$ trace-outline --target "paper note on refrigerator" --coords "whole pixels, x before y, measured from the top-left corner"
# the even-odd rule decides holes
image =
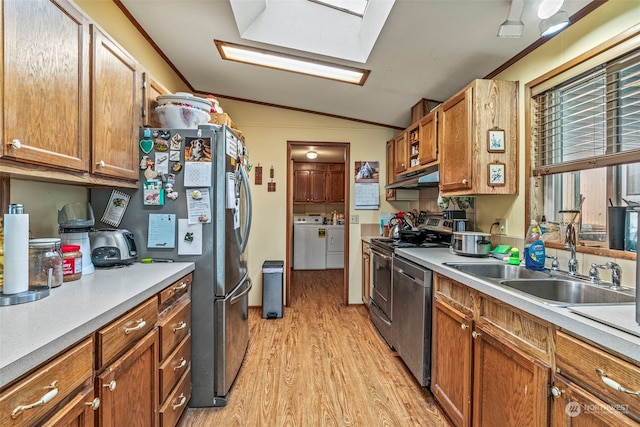
[[[178,219],[178,255],[202,255],[203,233],[202,231],[203,227],[201,223],[193,224],[189,224],[188,219],[184,218]]]
[[[147,246],[149,248],[175,248],[176,216],[175,214],[149,214],[149,220]]]

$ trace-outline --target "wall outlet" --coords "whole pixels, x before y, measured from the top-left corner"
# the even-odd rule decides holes
[[[359,222],[359,215],[351,215],[350,218],[350,223],[353,224],[358,224]]]
[[[494,227],[498,230],[496,234],[502,235],[506,235],[507,233],[507,220],[505,219],[497,219],[493,222],[497,223],[497,226]]]

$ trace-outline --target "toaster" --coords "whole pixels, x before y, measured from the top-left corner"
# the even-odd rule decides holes
[[[134,263],[137,258],[137,250],[133,233],[125,229],[100,229],[89,233],[91,252],[91,257],[93,264],[97,267],[107,267],[119,265],[128,265]]]

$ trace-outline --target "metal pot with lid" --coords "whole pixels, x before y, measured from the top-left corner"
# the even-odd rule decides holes
[[[489,240],[490,234],[478,232],[468,232],[453,232],[452,239],[452,248],[455,253],[465,256],[482,257],[490,256],[491,244]]]

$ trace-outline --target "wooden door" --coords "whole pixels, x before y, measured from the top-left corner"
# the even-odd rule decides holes
[[[100,407],[100,401],[95,395],[93,386],[89,386],[83,390],[75,397],[71,400],[61,409],[56,412],[45,421],[41,426],[44,427],[81,427],[94,425],[95,411]]]
[[[473,336],[474,365],[473,370],[474,383],[473,394],[473,426],[547,426],[549,422],[549,404],[548,391],[551,369],[542,362],[518,349],[510,343],[491,335],[490,331],[476,324]]]
[[[407,162],[408,162],[407,149],[406,132],[403,132],[394,138],[394,172],[396,176],[406,171],[408,167]]]
[[[143,125],[149,127],[157,128],[162,127],[162,123],[160,121],[155,109],[158,105],[156,100],[157,96],[170,94],[171,92],[158,81],[153,76],[147,72],[143,72],[143,101],[144,105],[143,114]]]
[[[472,339],[471,335],[473,323],[471,318],[450,306],[436,297],[433,308],[433,319],[431,389],[435,398],[456,426],[469,426],[471,421],[472,361]]]
[[[81,171],[89,171],[90,110],[89,61],[89,21],[66,0],[5,0],[3,4],[2,17],[3,32],[2,37],[4,72],[1,91],[3,114],[0,156],[19,161]]]
[[[327,196],[327,202],[332,203],[340,203],[344,202],[345,175],[344,164],[329,164],[327,170],[326,190]]]
[[[472,179],[473,174],[471,144],[473,125],[473,112],[472,108],[473,94],[472,86],[453,96],[442,105],[439,123],[439,136],[441,150],[440,169],[440,186],[442,191],[460,191],[472,189]]]
[[[622,426],[638,426],[638,424],[626,416],[616,410],[610,405],[592,395],[562,376],[557,374],[554,377],[553,398],[552,425],[555,427],[599,427]]]
[[[371,275],[370,270],[371,266],[370,259],[370,245],[364,241],[362,244],[362,270],[361,274],[362,278],[362,300],[366,307],[368,307],[370,302],[370,297]]]
[[[295,170],[293,174],[293,202],[306,202],[310,201],[309,189],[310,185],[310,171],[306,170]]]
[[[157,426],[158,400],[158,376],[159,342],[157,329],[153,329],[141,339],[128,351],[97,376],[95,386],[101,402],[98,412],[98,426],[118,427],[122,426],[141,427]]]
[[[125,179],[137,180],[139,172],[138,163],[139,130],[142,110],[139,71],[137,62],[120,47],[94,26],[93,31],[93,82],[92,143],[92,173]]]
[[[387,141],[386,146],[386,185],[393,183],[395,178],[395,156],[394,139]],[[395,190],[391,189],[386,189],[386,200],[395,200]]]
[[[310,201],[315,202],[326,202],[326,195],[325,182],[326,176],[324,170],[311,170],[310,173],[310,179],[309,177],[310,184],[309,188],[310,194]]]
[[[438,160],[437,120],[437,110],[435,110],[425,116],[420,122],[420,134],[419,157],[419,164],[423,166]]]

